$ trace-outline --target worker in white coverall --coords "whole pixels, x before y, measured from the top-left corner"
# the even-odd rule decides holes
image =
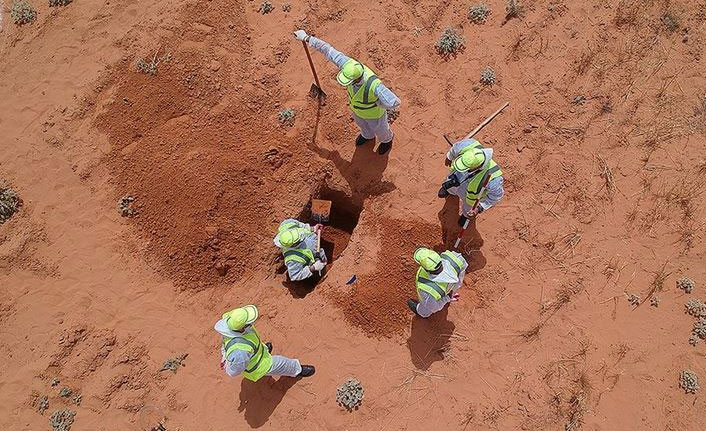
[[[453,251],[445,251],[440,254],[428,248],[418,248],[414,254],[414,260],[420,265],[415,278],[416,288],[419,301],[408,299],[407,304],[411,311],[420,317],[425,318],[443,309],[446,304],[457,300],[459,295],[457,291],[462,285],[468,264],[461,254]]]
[[[391,149],[394,135],[390,128],[388,121],[387,110],[395,109],[399,107],[401,103],[400,99],[382,83],[372,70],[360,62],[343,54],[324,41],[309,35],[303,30],[297,30],[294,34],[297,39],[304,41],[324,55],[326,59],[335,64],[339,69],[337,80],[340,85],[347,87],[349,106],[353,113],[353,117],[360,130],[360,134],[355,141],[356,146],[362,145],[376,137],[379,141],[378,154],[383,155]]]
[[[438,193],[439,198],[444,198],[452,194],[458,196],[461,202],[459,225],[463,226],[467,218],[474,217],[498,203],[504,195],[503,180],[503,174],[496,162],[492,158],[494,149],[484,148],[476,139],[465,139],[454,144],[446,155],[446,165],[450,167],[451,171]],[[487,175],[489,179],[485,190],[480,190]],[[475,211],[472,210],[478,198],[480,202]]]
[[[256,381],[265,376],[309,377],[315,373],[315,367],[308,365],[301,365],[298,360],[280,356],[271,356],[272,343],[263,343],[253,324],[258,317],[258,309],[253,305],[246,305],[223,314],[221,319],[215,324],[214,328],[223,338],[221,349],[221,367],[231,378],[241,374],[248,380]]]
[[[281,248],[284,256],[284,260],[290,280],[294,281],[298,281],[306,279],[310,277],[316,272],[323,270],[327,262],[327,258],[323,249],[317,251],[317,234],[322,230],[322,225],[318,224],[312,227],[308,224],[300,222],[294,219],[286,219],[280,224],[277,234],[274,239],[275,246]]]

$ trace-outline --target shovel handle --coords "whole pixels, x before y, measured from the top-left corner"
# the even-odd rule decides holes
[[[321,250],[321,245],[320,247],[321,239],[321,230],[319,230],[319,231],[317,234],[317,252],[318,254]],[[322,271],[318,271],[319,276],[323,275],[322,274]]]
[[[490,179],[490,175],[487,175],[484,179],[481,186],[481,190],[478,195],[478,199],[474,204],[472,208],[472,212],[474,213],[480,203],[480,199],[482,194],[486,188],[488,183]],[[466,230],[470,222],[470,218],[467,218],[463,226],[460,231],[456,240],[453,249],[457,249]]]
[[[321,88],[317,74],[309,51],[308,46],[306,41],[302,40],[302,43],[306,53],[308,61],[314,77],[315,82],[318,88],[321,89]]]

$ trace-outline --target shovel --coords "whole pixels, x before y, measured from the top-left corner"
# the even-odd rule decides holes
[[[314,199],[312,201],[312,220],[317,224],[321,224],[329,222],[332,203],[331,201]],[[321,252],[321,230],[317,234],[317,253]],[[321,271],[319,271],[319,275],[321,275]],[[314,88],[313,84],[311,88]]]
[[[320,85],[318,77],[312,60],[310,54],[307,43],[302,40],[303,45],[307,56],[308,61],[314,77],[315,83],[312,83],[309,92],[309,96],[313,98],[319,98],[321,105],[325,105],[325,99],[327,95],[322,89]]]
[[[472,213],[476,213],[475,212],[480,203],[480,199],[488,184],[491,175],[487,175],[483,180],[481,187],[480,193],[478,195],[478,199],[474,204],[472,208]],[[470,217],[466,219],[466,220],[458,235],[453,248],[457,249],[466,230],[470,222]]]

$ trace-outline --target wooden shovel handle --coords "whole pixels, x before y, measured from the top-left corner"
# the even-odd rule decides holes
[[[304,40],[302,40],[303,45],[307,56],[308,61],[314,77],[315,82],[318,88],[321,89],[321,88],[317,74],[308,48],[307,42]]]

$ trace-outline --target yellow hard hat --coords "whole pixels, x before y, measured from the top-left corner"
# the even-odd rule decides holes
[[[240,330],[247,325],[254,323],[257,319],[259,315],[256,305],[246,305],[232,310],[223,314],[222,317],[226,322],[228,328],[234,331]]]
[[[463,172],[476,169],[482,166],[485,161],[485,156],[484,152],[480,149],[475,149],[466,152],[454,160],[452,165],[455,171]]]
[[[351,59],[352,61],[347,61],[339,71],[337,75],[337,80],[340,85],[344,86],[348,86],[352,82],[360,78],[363,74],[364,69],[362,64],[355,60]]]
[[[438,253],[433,250],[426,248],[418,248],[414,254],[414,260],[424,268],[425,270],[430,271],[437,269],[441,263],[442,259]]]
[[[293,228],[280,233],[279,238],[280,244],[284,247],[293,247],[299,243],[304,237],[307,231],[306,229],[302,228]]]

